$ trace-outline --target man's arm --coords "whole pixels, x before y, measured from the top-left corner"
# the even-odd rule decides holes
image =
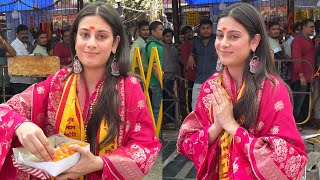
[[[158,80],[160,81],[159,73],[155,62],[153,64],[153,73]]]
[[[1,44],[3,44],[7,52],[6,51],[6,56],[9,57],[17,56],[15,55],[17,54],[14,48],[4,39],[2,38],[4,37],[0,36],[0,40]]]
[[[196,61],[195,63],[196,55],[196,40],[197,39],[193,40],[192,44],[191,51],[190,55],[188,59],[188,68],[191,68],[193,70],[196,66]]]
[[[293,59],[303,59],[302,52],[304,47],[302,47],[302,43],[298,40],[300,39],[294,39],[291,45],[292,60]],[[300,82],[302,86],[306,86],[307,84],[307,82],[304,73],[303,75],[302,66],[302,62],[298,61],[294,61],[296,62],[292,62],[294,71],[295,74],[296,72],[299,76]]]
[[[157,69],[156,62],[154,59],[152,59],[153,63],[152,70],[152,72],[156,77],[160,82],[159,74],[157,73],[159,73]],[[150,60],[151,52],[153,47],[157,47],[154,42],[152,42],[148,45],[147,49],[148,61],[150,64]]]

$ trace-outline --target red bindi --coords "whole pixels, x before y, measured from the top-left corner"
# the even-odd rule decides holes
[[[93,26],[89,26],[89,29],[93,31],[95,30],[95,27]]]
[[[226,27],[222,27],[222,30],[225,31],[228,29]]]

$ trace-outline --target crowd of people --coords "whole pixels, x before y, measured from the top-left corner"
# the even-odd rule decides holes
[[[301,122],[307,119],[309,112],[315,122],[320,119],[320,109],[318,108],[319,100],[319,80],[318,75],[315,75],[319,67],[319,44],[320,22],[319,20],[315,22],[310,19],[306,19],[301,22],[297,22],[293,25],[292,32],[285,34],[281,33],[282,26],[277,22],[271,22],[268,24],[269,38],[269,42],[270,48],[273,53],[275,59],[279,59],[280,63],[282,59],[293,60],[292,62],[282,62],[279,71],[284,81],[290,86],[293,91],[299,92],[303,92],[306,94],[295,94],[293,98],[294,100],[294,115],[296,122]],[[311,92],[313,97],[312,102],[313,106],[309,107],[310,99],[306,93],[307,92]],[[310,87],[313,80],[315,88],[311,89]]]
[[[130,54],[124,27],[119,16],[111,6],[98,3],[93,3],[83,7],[71,28],[63,31],[63,40],[48,49],[46,34],[40,30],[35,35],[36,42],[31,48],[28,44],[28,26],[18,25],[16,32],[17,38],[10,44],[0,37],[0,43],[4,44],[0,50],[0,54],[7,56],[24,55],[46,56],[51,55],[59,56],[62,67],[60,71],[48,77],[44,81],[35,83],[32,77],[11,77],[11,82],[16,94],[7,102],[0,105],[0,177],[22,177],[27,180],[31,176],[12,167],[11,148],[21,145],[41,160],[50,160],[54,155],[53,147],[48,143],[47,137],[54,134],[63,134],[72,138],[90,143],[90,151],[78,146],[71,147],[82,155],[79,162],[55,179],[77,178],[85,175],[89,179],[140,179],[150,171],[161,149],[159,139],[155,137],[155,128],[142,90],[141,81],[136,74],[140,74],[138,67],[133,75],[130,71],[135,48],[139,48],[145,75],[149,66],[152,62],[152,72],[149,88],[154,119],[158,122],[161,100],[174,98],[179,90],[181,110],[185,110],[182,126],[175,121],[176,113],[169,100],[164,102],[165,117],[162,126],[169,129],[179,129],[177,148],[179,152],[193,161],[197,172],[197,179],[297,179],[302,178],[307,159],[304,144],[295,123],[301,116],[306,98],[301,94],[292,96],[289,85],[295,91],[307,91],[316,66],[317,52],[320,37],[310,38],[314,33],[314,21],[306,20],[294,27],[294,32],[282,46],[280,42],[280,25],[276,22],[271,22],[266,27],[257,9],[246,3],[234,3],[221,12],[216,29],[214,29],[212,21],[208,19],[201,19],[197,35],[191,26],[182,27],[180,42],[173,40],[174,31],[164,27],[162,22],[141,20],[137,24],[138,36],[131,46]],[[308,68],[302,62],[284,63],[279,74],[274,60],[288,57],[294,59],[303,59],[311,63],[313,69]],[[157,49],[161,67],[163,72],[159,72],[155,61],[149,62],[153,47]],[[163,73],[163,90],[160,85],[159,73]],[[185,79],[182,83],[177,78]],[[187,88],[183,85],[187,81]]]
[[[55,40],[55,42],[53,37],[50,42],[48,39],[48,36],[46,32],[41,30],[31,31],[25,24],[20,24],[16,29],[16,38],[9,44],[0,34],[0,40],[2,39],[0,47],[0,57],[26,56],[35,56],[39,57],[50,56],[58,56],[60,60],[61,67],[67,66],[71,64],[72,60],[71,52],[69,43],[70,41],[70,27],[66,27],[63,31],[63,36],[61,40]],[[9,90],[7,90],[7,93],[14,95],[22,92],[26,89],[31,85],[35,83],[39,82],[39,78],[31,77],[11,76]],[[29,36],[30,32],[35,41],[31,42],[29,40]],[[10,77],[3,77],[6,78]]]
[[[134,58],[133,57],[134,48],[139,48],[143,67],[146,75],[152,48],[156,47],[158,51],[158,54],[163,73],[163,90],[161,90],[157,74],[160,72],[157,72],[156,64],[154,62],[150,84],[151,101],[154,117],[157,122],[160,106],[161,97],[164,99],[164,117],[163,128],[171,129],[175,129],[179,127],[178,121],[176,119],[175,108],[172,104],[172,100],[177,96],[177,91],[179,91],[179,100],[181,113],[183,118],[195,108],[196,101],[202,84],[214,73],[217,60],[217,56],[214,45],[215,39],[216,38],[213,32],[213,25],[212,21],[208,19],[205,19],[200,22],[198,35],[195,35],[192,27],[188,26],[183,27],[181,32],[182,36],[182,42],[176,41],[175,43],[173,39],[174,31],[171,29],[164,29],[163,25],[160,21],[156,21],[149,23],[145,20],[139,21],[137,24],[139,35],[137,39],[131,44],[131,54],[130,59]],[[188,86],[184,86],[186,82]],[[186,95],[188,92],[188,99]],[[139,74],[138,70],[135,71]]]

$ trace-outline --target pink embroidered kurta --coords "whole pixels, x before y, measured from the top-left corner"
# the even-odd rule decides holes
[[[120,98],[120,117],[123,122],[119,129],[118,138],[118,147],[111,155],[101,156],[104,163],[104,167],[102,171],[92,173],[87,175],[87,179],[111,179],[140,179],[149,172],[155,162],[161,148],[159,141],[155,136],[154,126],[148,109],[146,103],[145,97],[141,89],[139,81],[134,77],[127,77],[120,80],[117,86]],[[55,118],[58,107],[66,80],[71,69],[63,68],[55,74],[49,77],[44,81],[30,87],[22,93],[14,96],[6,103],[0,105],[0,178],[8,180],[15,179],[24,180],[36,178],[15,169],[12,164],[11,156],[13,147],[21,146],[17,138],[14,134],[15,129],[22,123],[27,121],[31,121],[43,129],[46,136],[50,136],[55,134]],[[80,76],[77,82],[77,93],[85,121],[87,121],[88,113],[91,105],[99,95],[97,92],[98,84],[92,95],[89,95],[83,80]]]
[[[230,148],[228,173],[229,179],[237,179],[241,180],[260,179],[280,180],[293,179],[299,179],[303,176],[306,163],[308,158],[305,152],[305,147],[301,137],[296,127],[293,115],[293,110],[288,91],[282,81],[271,75],[271,77],[275,83],[273,84],[270,80],[266,80],[261,83],[262,89],[257,92],[259,104],[256,129],[252,128],[249,131],[240,126],[232,140]],[[201,180],[208,179],[219,179],[219,161],[220,149],[218,144],[219,138],[210,145],[208,143],[208,129],[211,125],[209,118],[209,109],[213,95],[213,84],[217,82],[219,74],[217,72],[205,82],[202,86],[195,110],[184,121],[181,127],[177,144],[179,152],[193,161],[195,165],[197,173],[197,179]],[[222,80],[222,85],[235,103],[237,95],[235,88],[235,81],[231,79],[227,71],[223,71]]]

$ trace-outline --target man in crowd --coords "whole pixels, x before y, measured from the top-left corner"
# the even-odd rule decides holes
[[[302,29],[301,28],[301,22],[298,22],[294,24],[292,29],[292,33],[287,40],[286,42],[285,40],[284,47],[285,55],[290,58],[291,58],[291,44],[293,40],[296,35],[300,34]]]
[[[179,54],[177,49],[173,44],[173,35],[174,33],[172,29],[165,29],[163,32],[163,73],[164,71],[163,82],[164,87],[163,94],[164,102],[163,106],[164,114],[164,122],[166,122],[165,126],[164,127],[168,129],[175,129],[177,125],[174,120],[176,116],[175,111],[175,106],[173,105],[174,101],[169,101],[176,97],[177,83],[176,85],[175,79],[179,74]]]
[[[149,22],[145,20],[142,20],[138,22],[138,31],[139,35],[138,38],[134,41],[131,47],[130,56],[130,62],[132,62],[135,48],[139,48],[142,62],[143,68],[145,74],[146,76],[148,66],[147,53],[145,49],[146,44],[149,37]],[[139,74],[138,64],[136,64],[136,73]]]
[[[58,56],[60,59],[60,65],[63,66],[67,66],[72,62],[70,46],[69,44],[70,42],[70,28],[67,28],[63,30],[63,41],[61,44],[60,42],[55,44],[53,48],[50,53],[50,55]]]
[[[279,23],[275,21],[271,21],[268,25],[269,38],[269,42],[270,48],[274,53],[274,55],[275,59],[279,59],[283,58],[283,53],[281,51],[281,47],[279,42],[280,32],[280,25]]]
[[[16,52],[12,46],[0,35],[0,65],[6,65],[7,63],[7,57],[12,57],[16,56]],[[8,89],[6,88],[10,86],[10,79],[8,75],[8,71],[7,68],[0,68],[0,72],[2,77],[1,78],[2,81],[1,86],[2,88],[5,87],[6,94],[12,94],[12,93],[11,89]],[[1,29],[0,27],[0,31],[1,33]],[[5,84],[2,84],[3,83]]]
[[[291,47],[291,51],[292,59],[302,59],[308,61],[312,65],[312,69],[305,63],[300,61],[292,63],[292,70],[291,74],[293,91],[304,92],[310,90],[310,81],[313,76],[312,72],[315,68],[315,64],[316,50],[314,44],[310,38],[314,33],[315,30],[315,26],[313,21],[309,19],[305,19],[301,24],[302,28],[302,33],[296,36],[292,42]],[[306,94],[298,94],[294,96],[294,116],[297,122],[300,122],[306,118],[308,113],[308,108],[309,102],[309,98],[306,98]]]
[[[11,57],[16,56],[17,53],[16,52],[12,46],[0,35],[0,57]]]
[[[161,67],[162,67],[163,53],[162,34],[163,28],[163,24],[159,21],[154,21],[150,24],[149,28],[151,36],[148,40],[147,44],[146,45],[147,56],[148,61],[150,61],[151,51],[152,53],[152,48],[155,47],[157,48],[159,58]],[[151,97],[151,103],[155,121],[157,122],[159,114],[160,109],[160,105],[162,97],[162,93],[159,80],[159,73],[163,73],[162,72],[158,72],[155,59],[152,59],[153,63],[153,67],[150,82]]]
[[[41,30],[36,33],[35,37],[37,41],[37,45],[33,51],[32,54],[38,53],[44,56],[48,56],[47,47],[47,33]]]
[[[196,103],[202,84],[214,73],[216,69],[217,59],[216,50],[214,45],[215,43],[215,36],[213,33],[212,21],[208,19],[205,19],[200,21],[200,36],[194,39],[192,46],[191,54],[188,61],[188,68],[194,69],[193,68],[197,67],[196,73],[196,77],[194,83],[192,94],[192,109],[195,110]]]
[[[191,112],[192,110],[191,101],[192,103],[192,91],[196,75],[196,67],[190,68],[188,68],[188,61],[189,57],[191,54],[192,45],[194,37],[192,28],[189,26],[184,26],[186,27],[182,28],[181,32],[184,38],[184,41],[182,42],[181,49],[182,57],[184,66],[183,71],[183,77],[187,79],[188,81],[188,89],[186,93],[188,93],[188,111]]]
[[[12,48],[13,47],[17,54],[17,56],[28,56],[31,54],[30,53],[27,48],[28,48],[27,41],[28,43],[28,27],[25,25],[21,24],[17,26],[16,33],[16,38],[11,44]],[[15,94],[20,93],[26,89],[32,84],[36,82],[36,79],[32,77],[12,76],[11,75],[10,82],[11,82],[10,86],[12,87],[14,95]],[[33,55],[40,56],[42,55],[37,53]]]
[[[273,51],[274,59],[285,59],[284,53],[279,42],[280,34],[280,25],[278,22],[274,21],[273,21],[268,24],[269,40],[270,49]],[[282,78],[287,82],[290,81],[290,63],[286,62],[284,62],[281,64],[281,68],[280,70]]]

